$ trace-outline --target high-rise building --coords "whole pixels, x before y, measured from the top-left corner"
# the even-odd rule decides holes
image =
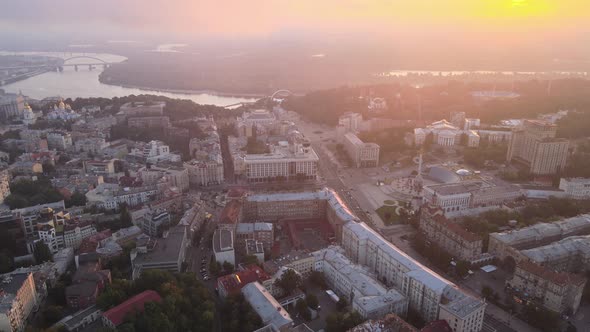
[[[515,161],[525,165],[532,174],[541,175],[549,175],[558,173],[565,167],[568,153],[569,141],[564,139],[555,138],[557,126],[548,122],[540,120],[524,120],[523,126],[513,131],[507,154],[507,162]]]

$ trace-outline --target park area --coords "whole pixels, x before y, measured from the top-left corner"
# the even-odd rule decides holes
[[[377,209],[376,211],[386,226],[387,225],[391,225],[398,224],[402,222],[400,215],[398,213],[398,209],[402,209],[401,207],[394,205],[383,205],[383,206]]]

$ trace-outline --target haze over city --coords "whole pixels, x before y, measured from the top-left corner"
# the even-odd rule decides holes
[[[590,2],[575,0],[70,0],[19,0],[0,3],[0,331],[25,332],[567,332],[588,331],[590,320]]]

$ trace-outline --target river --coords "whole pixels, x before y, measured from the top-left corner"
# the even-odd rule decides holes
[[[143,89],[104,84],[99,81],[98,77],[102,70],[100,66],[92,70],[87,67],[80,67],[78,71],[71,67],[64,67],[63,72],[47,72],[24,80],[1,86],[6,92],[21,92],[30,98],[41,99],[48,97],[59,96],[66,98],[87,97],[101,97],[110,98],[130,95],[149,94],[160,95],[172,98],[188,99],[200,104],[206,104],[224,106],[242,102],[252,102],[257,98],[247,97],[236,97],[223,94],[193,92],[179,93],[150,89]],[[62,57],[69,57],[85,55],[95,57],[112,63],[126,61],[125,57],[110,54],[70,53],[52,53],[28,52],[24,53],[0,52],[0,55],[12,54],[35,55],[45,55]],[[88,63],[89,59],[77,59],[67,63]]]

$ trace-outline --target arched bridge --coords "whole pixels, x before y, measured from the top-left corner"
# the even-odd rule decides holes
[[[64,58],[61,64],[52,62],[41,64],[27,65],[7,67],[0,67],[0,70],[23,69],[43,69],[43,68],[60,70],[67,66],[72,67],[76,69],[81,66],[87,66],[92,69],[95,66],[101,66],[105,67],[113,64],[97,57],[84,55],[78,55],[67,58]],[[79,59],[84,59],[88,61],[75,62]]]

